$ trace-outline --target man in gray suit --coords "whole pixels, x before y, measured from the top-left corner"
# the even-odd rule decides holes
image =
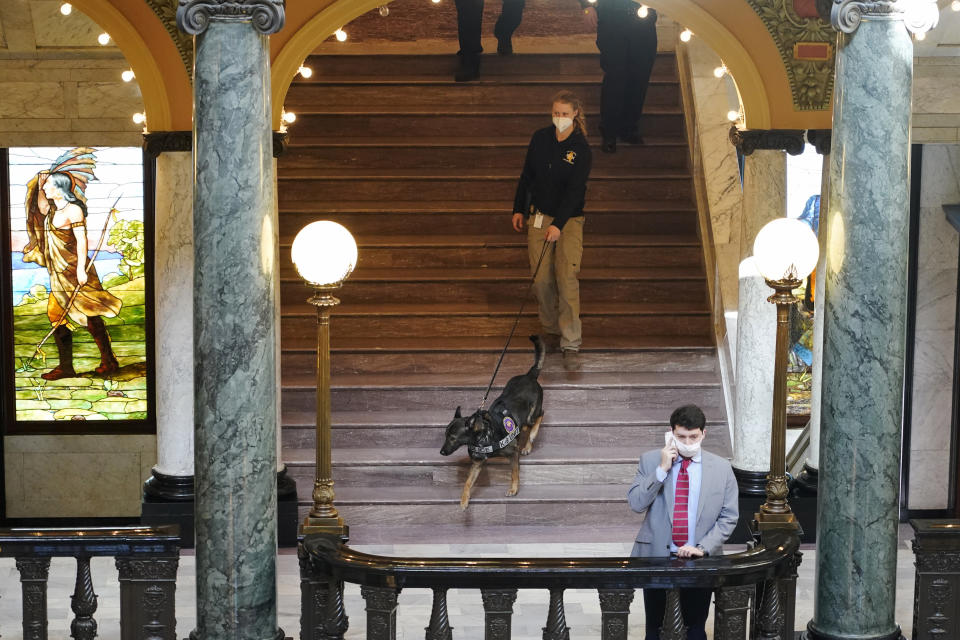
[[[705,420],[703,412],[693,404],[677,408],[670,417],[671,431],[665,434],[666,444],[662,450],[653,450],[643,454],[639,461],[637,474],[628,492],[628,501],[634,512],[647,512],[633,547],[632,555],[642,557],[667,557],[674,555],[680,558],[690,559],[722,554],[722,545],[733,532],[738,520],[738,489],[731,465],[726,459],[702,450],[700,446],[704,438]],[[705,626],[710,603],[711,589],[680,589],[681,608],[689,640],[706,640]],[[646,616],[646,640],[659,640],[665,606],[666,591],[662,589],[644,589],[644,601]]]

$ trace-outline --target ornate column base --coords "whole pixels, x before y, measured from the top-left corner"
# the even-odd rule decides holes
[[[801,472],[795,480],[793,485],[794,495],[817,496],[818,478],[818,469],[813,468],[805,463]]]
[[[768,471],[756,471],[742,470],[735,467],[733,469],[738,485],[740,496],[758,496],[765,497],[766,493],[766,486]]]
[[[849,640],[849,636],[838,636],[830,634],[825,634],[816,630],[812,622],[807,625],[807,630],[800,635],[801,640]],[[899,626],[894,634],[875,636],[858,636],[858,640],[905,640]]]

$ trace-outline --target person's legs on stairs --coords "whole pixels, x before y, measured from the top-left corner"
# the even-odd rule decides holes
[[[495,25],[494,34],[498,41],[498,53],[502,55],[509,55],[513,53],[512,42],[512,35],[521,23],[523,10],[525,5],[525,0],[503,0],[500,15]]]
[[[565,351],[578,351],[582,342],[582,325],[580,317],[579,275],[582,257],[584,217],[576,217],[568,220],[563,229],[560,238],[557,242],[554,267],[558,297],[558,315],[561,338],[561,349]]]
[[[458,22],[458,36],[460,48],[458,54],[460,62],[459,69],[455,75],[455,81],[462,82],[476,79],[479,75],[480,56],[482,52],[481,34],[484,0],[455,0]]]
[[[558,295],[556,281],[554,275],[554,265],[556,249],[555,243],[546,243],[547,247],[535,276],[532,289],[538,301],[539,317],[543,334],[561,334],[558,316]],[[546,229],[552,220],[550,216],[544,216],[541,228],[536,228],[531,225],[532,217],[528,222],[528,255],[530,263],[531,275],[536,268],[544,247]]]

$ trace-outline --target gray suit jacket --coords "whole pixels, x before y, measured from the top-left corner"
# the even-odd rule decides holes
[[[658,482],[656,475],[656,469],[660,462],[660,450],[652,450],[642,455],[639,462],[637,474],[628,492],[628,502],[635,512],[647,512],[637,536],[631,555],[643,557],[666,557],[670,555],[674,490],[669,475],[664,482]],[[732,533],[738,521],[738,486],[730,464],[726,459],[702,450],[702,474],[695,533],[696,544],[702,546],[709,555],[721,555],[723,544]]]

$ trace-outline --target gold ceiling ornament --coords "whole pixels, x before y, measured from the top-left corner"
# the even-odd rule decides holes
[[[144,0],[161,22],[173,41],[187,70],[188,76],[192,83],[193,67],[193,37],[179,29],[176,22],[177,0]]]
[[[818,18],[802,18],[795,12],[793,0],[746,0],[761,19],[777,45],[790,83],[793,104],[800,111],[818,111],[831,109],[835,59],[834,47],[830,47],[828,59],[823,60],[799,59],[795,57],[796,44],[813,43],[826,43],[831,44],[835,41],[836,33],[828,22]]]

